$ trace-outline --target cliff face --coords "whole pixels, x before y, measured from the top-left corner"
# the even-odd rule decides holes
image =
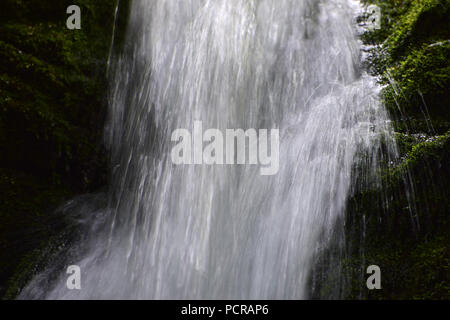
[[[106,109],[106,70],[114,23],[114,17],[117,1],[103,0],[84,0],[74,1],[58,0],[38,1],[2,0],[0,6],[0,104],[0,294],[2,296],[21,260],[30,255],[46,241],[60,226],[50,213],[52,208],[73,195],[95,190],[105,184],[106,161],[102,145],[103,120]],[[81,9],[81,30],[66,29],[67,7],[76,3]]]
[[[342,274],[344,291],[337,293],[328,285],[321,286],[313,293],[318,296],[343,296],[347,298],[390,299],[450,299],[450,257],[449,253],[450,233],[449,187],[450,119],[450,97],[448,89],[450,85],[450,18],[450,0],[371,0],[365,2],[378,5],[382,10],[382,29],[369,32],[363,35],[364,43],[375,46],[369,51],[368,68],[379,79],[384,88],[381,94],[393,120],[400,156],[398,163],[385,164],[380,176],[381,186],[356,190],[349,202],[345,225],[344,258],[341,266],[335,269]],[[371,264],[381,267],[382,290],[366,290],[366,268]],[[327,270],[326,283],[340,277],[335,272]],[[332,252],[328,252],[328,257],[319,258],[318,269],[326,265]]]

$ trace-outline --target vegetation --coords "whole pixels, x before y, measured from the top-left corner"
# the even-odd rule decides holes
[[[447,61],[450,56],[450,0],[391,0],[386,1],[366,1],[381,6],[383,14],[382,29],[364,34],[364,41],[373,46],[368,63],[371,70],[385,87],[381,95],[394,121],[401,162],[392,167],[386,166],[381,177],[382,187],[357,192],[350,200],[346,222],[347,255],[343,265],[350,283],[346,294],[347,298],[364,297],[375,299],[450,299],[450,254],[448,245],[450,241],[449,190],[450,173],[448,168],[450,148],[449,104],[450,68]],[[382,271],[382,290],[365,290],[365,268],[372,264],[380,266]]]
[[[31,257],[55,232],[62,224],[50,213],[54,207],[73,195],[98,189],[105,184],[105,157],[101,142],[103,124],[106,102],[106,65],[111,43],[116,1],[100,0],[80,0],[76,1],[60,0],[39,1],[35,0],[2,0],[0,7],[0,116],[0,297],[4,294],[14,272],[23,267],[27,257]],[[82,30],[70,30],[66,28],[66,8],[72,4],[80,5],[82,13]]]

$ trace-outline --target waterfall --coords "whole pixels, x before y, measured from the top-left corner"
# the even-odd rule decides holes
[[[76,220],[84,229],[82,238],[65,250],[65,265],[74,264],[81,267],[82,290],[67,290],[65,269],[48,268],[33,279],[22,292],[21,298],[75,299],[110,298],[145,299],[308,299],[308,282],[315,252],[326,243],[337,221],[345,212],[346,201],[351,191],[355,167],[366,162],[365,170],[373,172],[383,139],[392,135],[386,111],[378,99],[378,88],[374,80],[361,70],[361,46],[356,33],[354,0],[151,0],[132,2],[124,49],[110,60],[111,94],[105,136],[111,155],[111,182],[103,206],[93,206],[85,198],[66,205],[65,211],[77,211]],[[260,174],[258,165],[176,165],[171,162],[172,132],[179,128],[193,128],[194,121],[202,121],[204,128],[280,129],[279,173],[266,176]]]

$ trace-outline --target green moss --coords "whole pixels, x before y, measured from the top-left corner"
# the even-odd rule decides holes
[[[407,171],[413,171],[422,170],[421,166],[425,166],[430,162],[435,162],[439,163],[439,167],[445,165],[444,159],[446,159],[450,151],[450,131],[445,134],[445,135],[433,137],[419,136],[413,136],[401,135],[400,146],[409,150],[401,163],[395,167],[387,171],[388,173],[385,179],[397,179],[404,176]],[[426,140],[425,141],[419,142],[421,138]]]
[[[450,67],[447,60],[450,56],[450,42],[441,42],[433,44],[427,44],[419,49],[415,49],[402,61],[386,70],[387,77],[391,83],[384,91],[384,98],[386,105],[395,116],[400,119],[403,114],[412,119],[424,119],[429,121],[427,125],[440,131],[446,129],[450,120],[447,108],[450,104],[450,96],[447,89],[450,85]],[[412,128],[421,129],[425,128],[417,128],[413,123]],[[433,119],[434,125],[432,124],[430,119]]]
[[[372,72],[379,76],[381,83],[387,86],[383,92],[384,101],[392,116],[397,120],[395,126],[397,131],[418,133],[423,132],[443,134],[449,129],[449,114],[446,109],[450,102],[449,94],[447,89],[450,84],[450,69],[447,62],[450,55],[450,0],[400,0],[378,1],[371,0],[365,2],[378,4],[382,10],[382,29],[368,32],[363,36],[364,42],[376,46],[370,51],[368,65]]]

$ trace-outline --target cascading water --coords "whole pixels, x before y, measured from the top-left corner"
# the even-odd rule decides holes
[[[46,298],[231,299],[288,299],[307,298],[307,285],[315,251],[333,228],[337,218],[343,214],[352,181],[352,170],[363,159],[377,157],[381,137],[390,131],[387,116],[377,97],[377,87],[370,78],[360,72],[360,45],[355,34],[353,0],[153,0],[132,2],[126,41],[122,54],[112,59],[111,99],[106,137],[111,150],[112,179],[106,208],[94,210],[83,204],[78,221],[89,226],[81,245],[73,245],[70,264],[80,265],[82,273],[82,290],[67,290],[64,269],[54,282],[49,280],[51,268],[36,276],[22,292],[21,298]],[[280,129],[280,167],[277,175],[263,176],[256,165],[174,165],[171,160],[171,133],[177,128],[192,128],[195,120],[201,120],[204,128]]]

